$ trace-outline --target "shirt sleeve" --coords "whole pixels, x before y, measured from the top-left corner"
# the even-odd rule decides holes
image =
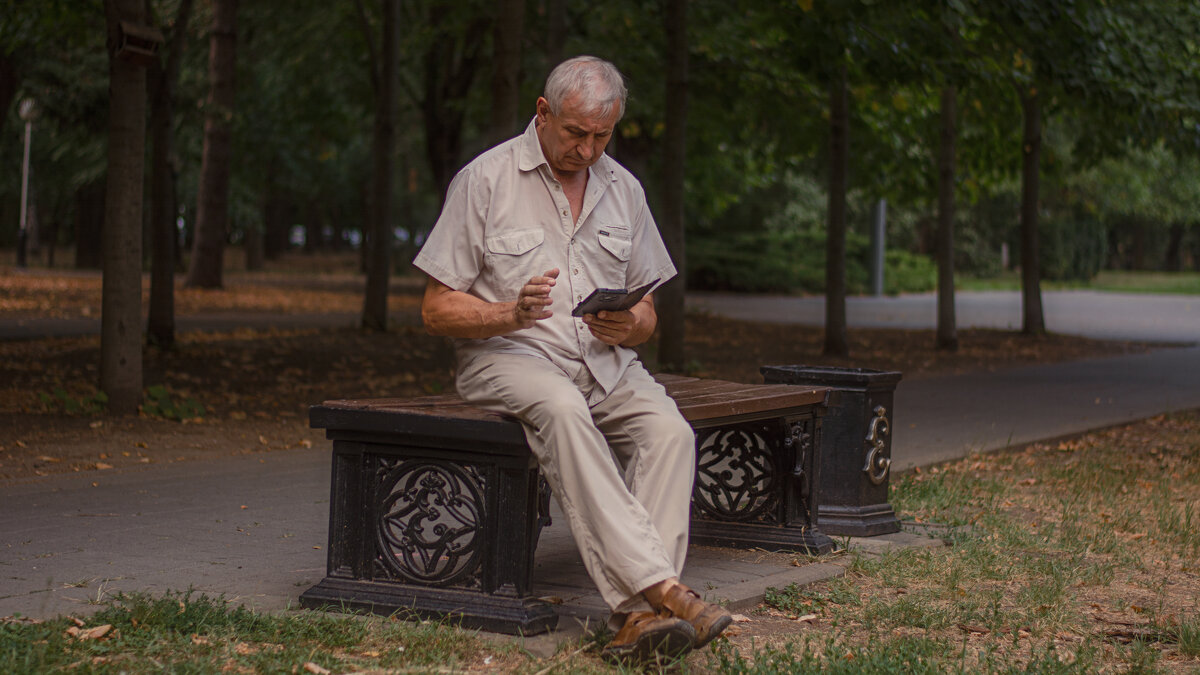
[[[637,288],[658,279],[660,285],[677,275],[677,271],[661,238],[660,232],[643,197],[640,210],[634,219],[633,228],[632,253],[626,275],[627,288]]]
[[[481,185],[468,166],[458,173],[451,183],[440,215],[413,263],[418,268],[441,283],[457,291],[466,291],[472,286],[482,270],[484,251],[483,241],[486,218],[486,199],[480,197]]]

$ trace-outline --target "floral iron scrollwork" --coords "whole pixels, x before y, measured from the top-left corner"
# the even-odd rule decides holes
[[[874,416],[870,423],[869,430],[866,440],[868,451],[863,469],[871,483],[875,485],[880,485],[887,479],[890,468],[891,460],[886,454],[886,437],[890,432],[890,426],[884,406],[876,406],[873,410]]]
[[[693,494],[693,506],[703,515],[714,519],[744,521],[762,518],[776,502],[776,487],[778,479],[772,451],[768,444],[768,430],[760,425],[743,425],[734,427],[722,427],[706,430],[699,434],[697,443],[698,455],[696,482]]]
[[[412,460],[395,464],[384,476],[377,490],[376,538],[380,562],[388,574],[408,582],[426,585],[453,585],[476,573],[480,565],[483,538],[480,533],[484,520],[484,504],[482,478],[474,467],[424,460]]]

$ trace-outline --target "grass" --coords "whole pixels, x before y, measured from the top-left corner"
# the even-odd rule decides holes
[[[1053,281],[1043,280],[1041,286],[1043,290],[1089,290],[1126,293],[1177,294],[1200,295],[1200,272],[1101,271],[1092,281]],[[996,277],[980,278],[960,276],[956,281],[956,286],[960,291],[1020,290],[1021,285],[1020,275],[1015,272],[1006,272]]]
[[[0,619],[0,672],[15,675],[59,672],[138,673],[180,672],[185,673],[252,672],[277,673],[303,671],[305,664],[314,664],[310,672],[350,672],[371,669],[405,669],[434,672],[440,669],[461,670],[516,657],[514,650],[494,646],[483,650],[483,641],[471,633],[436,624],[404,622],[377,617],[349,617],[310,612],[275,615],[257,613],[217,598],[175,591],[158,597],[141,594],[121,595],[106,601],[103,608],[85,622],[66,617],[44,622]],[[82,622],[84,631],[104,626],[112,627],[102,637],[88,638],[70,634]]]
[[[974,457],[893,479],[890,503],[911,522],[949,524],[948,548],[900,550],[876,556],[856,554],[843,578],[808,587],[774,590],[768,595],[769,613],[818,615],[817,627],[801,641],[787,643],[788,654],[760,652],[746,672],[783,672],[787,656],[823,672],[1200,672],[1200,513],[1200,413],[1169,416],[1060,443],[1035,445],[1021,451]],[[740,653],[719,657],[737,671]]]

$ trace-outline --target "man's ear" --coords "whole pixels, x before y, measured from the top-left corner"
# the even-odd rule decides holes
[[[543,97],[539,97],[536,103],[536,114],[539,125],[547,121],[547,116],[551,113],[548,101]]]

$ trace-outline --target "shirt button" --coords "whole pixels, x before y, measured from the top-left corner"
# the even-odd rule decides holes
[[[579,274],[579,270],[578,269],[574,269],[573,272],[573,274],[577,275]]]

